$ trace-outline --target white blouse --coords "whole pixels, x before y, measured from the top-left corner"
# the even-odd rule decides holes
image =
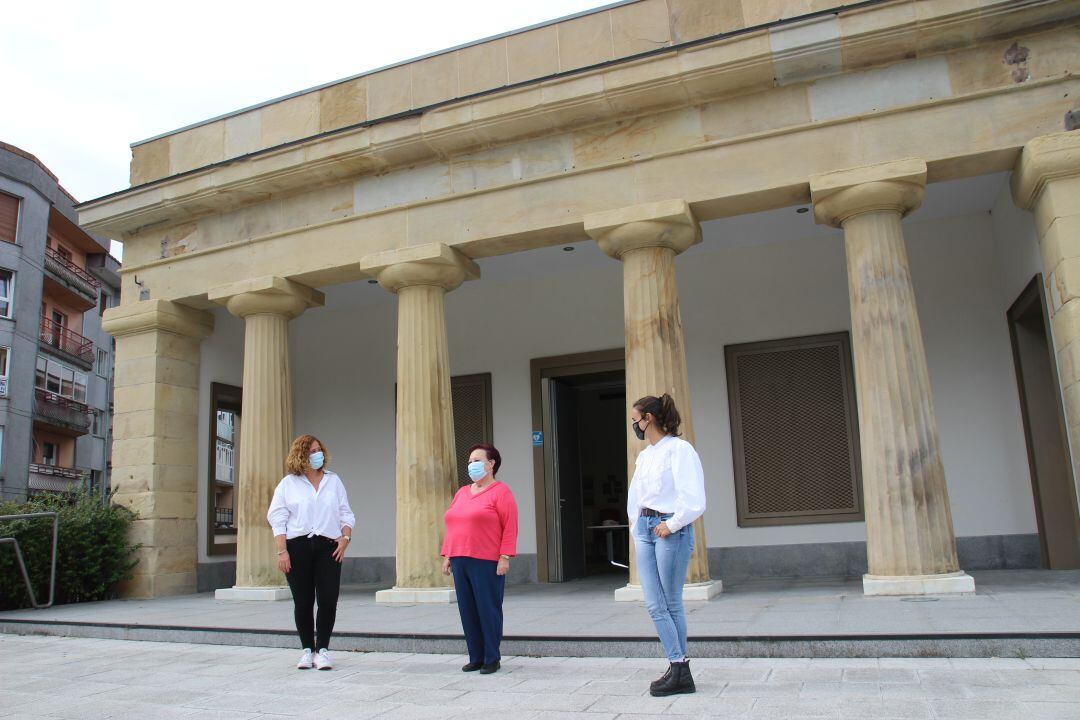
[[[634,523],[644,507],[664,513],[673,513],[673,517],[666,521],[667,527],[674,533],[697,519],[704,513],[706,505],[703,471],[698,453],[688,441],[672,436],[666,436],[654,445],[649,445],[639,453],[634,474],[628,491],[627,512],[630,523]]]
[[[334,539],[339,538],[343,526],[355,527],[355,517],[349,505],[345,489],[338,475],[330,471],[325,471],[317,491],[304,475],[287,475],[277,485],[267,514],[267,518],[275,536],[285,534],[288,539],[303,536],[319,535]]]

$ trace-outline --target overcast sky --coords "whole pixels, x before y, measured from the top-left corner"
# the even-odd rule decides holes
[[[130,143],[272,98],[463,43],[609,4],[592,0],[360,0],[340,2],[302,2],[207,0],[165,3],[148,0],[27,0],[5,3],[0,28],[0,74],[6,87],[0,102],[0,139],[35,155],[56,174],[66,189],[82,202],[128,187]]]

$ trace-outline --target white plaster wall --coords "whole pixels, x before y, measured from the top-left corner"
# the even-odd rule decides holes
[[[208,457],[209,449],[211,384],[217,382],[238,386],[242,385],[243,365],[242,367],[244,330],[242,321],[228,313],[223,307],[212,311],[215,317],[215,329],[213,334],[204,340],[201,346],[200,370],[198,448],[197,475],[197,516],[200,520],[198,534],[198,554],[200,563],[230,561],[235,560],[234,556],[208,556],[206,536],[208,481]]]
[[[745,529],[736,527],[723,348],[728,344],[849,329],[846,276],[841,235],[815,226],[808,215],[781,226],[749,216],[737,219],[745,233],[729,221],[704,224],[705,242],[677,259],[697,439],[707,476],[709,500],[705,526],[710,546],[855,541],[866,538],[862,522]],[[904,223],[921,318],[957,535],[1035,533],[1034,513],[1004,310],[1007,305],[1000,268],[1014,265],[1007,252],[995,251],[997,220],[986,213],[951,220]],[[452,374],[492,372],[495,441],[505,458],[500,478],[514,489],[520,508],[519,553],[535,553],[529,364],[531,358],[622,347],[621,266],[584,242],[571,254],[556,248],[480,261],[485,276],[446,296]],[[296,431],[319,435],[333,452],[333,466],[344,478],[359,522],[350,556],[389,556],[394,552],[394,375],[396,300],[376,286],[360,283],[327,289],[327,307],[310,311],[292,323]],[[203,346],[201,422],[208,422],[209,381],[240,382],[242,326],[221,312],[217,331]],[[205,479],[205,447],[200,456],[200,476]],[[209,431],[200,427],[201,444]]]

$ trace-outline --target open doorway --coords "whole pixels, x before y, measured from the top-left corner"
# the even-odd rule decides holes
[[[1043,288],[1042,274],[1033,279],[1007,312],[1022,413],[1043,563],[1049,569],[1080,569],[1080,513],[1068,445],[1068,438],[1057,370],[1052,348]]]
[[[625,574],[628,539],[624,506],[627,486],[625,373],[622,350],[533,360],[534,415],[539,433],[537,449],[538,562],[541,581],[560,582],[601,574]]]

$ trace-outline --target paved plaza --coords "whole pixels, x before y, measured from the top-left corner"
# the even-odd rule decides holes
[[[692,661],[699,692],[691,696],[652,698],[647,695],[648,682],[664,667],[662,659],[505,657],[501,672],[487,677],[459,672],[464,656],[335,652],[336,669],[326,672],[293,670],[297,652],[283,649],[47,637],[0,636],[0,715],[8,720],[130,718],[202,718],[222,720],[289,718],[326,719],[383,717],[393,720],[513,716],[514,720],[624,720],[653,717],[780,718],[901,718],[1042,720],[1080,718],[1080,659],[703,659]]]

